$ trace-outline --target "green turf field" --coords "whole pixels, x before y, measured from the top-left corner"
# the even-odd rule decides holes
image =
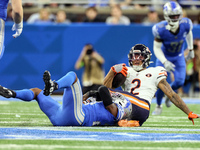
[[[142,127],[132,128],[108,127],[53,127],[48,119],[41,111],[35,101],[31,102],[13,101],[0,101],[0,128],[2,128],[0,135],[0,149],[4,150],[11,149],[27,150],[32,149],[87,149],[97,150],[118,149],[124,150],[129,149],[153,149],[162,149],[178,149],[182,150],[191,149],[200,149],[200,119],[195,119],[195,125],[193,125],[191,121],[188,120],[186,115],[180,110],[174,106],[167,108],[163,105],[163,112],[161,116],[154,116],[150,115],[149,119],[144,123]],[[39,129],[42,133],[41,135],[45,135],[47,130],[57,131],[63,131],[69,133],[65,131],[75,131],[75,133],[84,133],[88,132],[93,135],[87,135],[80,139],[66,139],[67,135],[65,133],[60,136],[62,136],[65,134],[65,138],[35,138],[29,139],[23,138],[23,135],[20,131],[20,129],[31,129],[31,134],[34,133],[34,129],[38,132]],[[138,136],[138,134],[146,135],[151,134],[151,138],[147,138],[143,140],[133,141],[128,141],[120,139],[119,141],[101,140],[88,140],[89,136],[94,136],[99,133],[103,133],[106,133],[106,140],[111,134],[118,135],[125,135],[130,136],[131,139],[133,135]],[[2,131],[5,129],[9,129],[10,127],[14,132],[17,127],[18,139],[7,138],[3,138],[2,135],[6,133]],[[188,104],[189,108],[196,113],[200,113],[200,104]],[[181,136],[180,140],[176,140],[170,139],[170,135],[176,135]],[[165,140],[158,141],[160,140],[156,136],[160,134],[163,136],[167,135]],[[197,137],[191,140],[191,139],[187,141],[187,137],[189,137],[194,134]],[[155,104],[152,104],[151,108],[151,112],[155,109]],[[18,138],[22,136],[22,139]],[[134,139],[138,139],[135,136]]]

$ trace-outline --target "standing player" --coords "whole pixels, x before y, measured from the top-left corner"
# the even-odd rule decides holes
[[[154,25],[152,29],[154,37],[155,37],[154,41],[154,45],[153,47],[155,56],[157,57],[156,66],[164,66],[169,73],[172,72],[174,75],[174,80],[171,84],[172,90],[176,90],[184,84],[186,73],[186,61],[192,58],[194,58],[193,43],[193,37],[192,30],[193,26],[191,20],[188,18],[182,18],[182,8],[177,2],[171,1],[169,2],[168,2],[164,5],[163,10],[165,21],[161,21],[161,22]],[[153,111],[153,115],[160,115],[162,112],[162,104],[161,106],[163,95],[164,97],[164,93],[159,89],[156,94],[157,106],[154,112]],[[188,55],[184,58],[184,46],[186,40],[189,51]],[[165,102],[167,107],[171,107],[171,103],[168,98],[167,98]]]
[[[109,88],[113,88],[113,85],[117,85],[112,83],[115,81],[115,76],[120,73],[124,76],[125,80],[123,84],[123,82],[117,86],[122,86],[123,90],[131,93],[140,99],[146,101],[150,104],[158,88],[160,88],[169,98],[174,104],[176,106],[189,116],[188,117],[192,122],[194,118],[199,118],[200,116],[192,113],[191,111],[184,102],[172,89],[166,80],[167,73],[166,72],[165,68],[164,68],[160,66],[155,67],[147,68],[149,65],[151,57],[151,53],[149,49],[145,45],[141,44],[135,44],[137,45],[133,46],[128,55],[130,67],[126,67],[125,64],[119,64],[112,67],[106,76],[104,80],[104,85],[108,87]],[[142,107],[145,108],[145,104],[141,102],[139,104],[138,102],[133,100],[134,101],[130,101],[135,104],[136,103]],[[120,83],[120,80],[117,81]]]
[[[23,14],[22,1],[20,0],[13,0],[11,1],[12,11],[12,15],[14,23],[14,24],[12,28],[13,31],[16,31],[15,35],[14,33],[13,36],[15,38],[16,38],[21,34],[23,26]],[[7,16],[7,6],[9,2],[9,0],[1,0],[0,3],[0,60],[3,55],[4,51],[4,41],[5,23]]]

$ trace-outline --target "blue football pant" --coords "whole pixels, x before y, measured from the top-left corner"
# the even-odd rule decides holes
[[[170,85],[174,91],[175,91],[182,86],[183,86],[184,82],[185,82],[186,72],[186,64],[185,59],[183,54],[182,56],[170,57],[165,57],[175,65],[175,71],[173,72],[174,76],[174,81],[171,82]],[[160,105],[162,104],[162,99],[164,95],[164,94],[162,90],[158,89],[156,93],[156,96],[157,104]],[[157,58],[156,62],[156,66],[161,66],[165,67],[164,66]],[[168,74],[168,78],[170,78],[169,73]],[[170,81],[170,79],[167,79],[167,81]]]

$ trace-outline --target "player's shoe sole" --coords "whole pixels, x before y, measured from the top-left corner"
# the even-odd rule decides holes
[[[140,126],[139,121],[133,120],[128,120],[130,121],[126,120],[120,120],[119,122],[118,120],[118,125],[121,127],[136,127]]]
[[[16,93],[14,91],[4,87],[0,85],[0,95],[7,98],[16,97]]]
[[[55,90],[55,86],[54,83],[51,79],[51,75],[49,71],[45,71],[43,75],[43,80],[45,84],[45,87],[43,91],[44,95],[49,96],[47,95],[53,94],[51,93]]]

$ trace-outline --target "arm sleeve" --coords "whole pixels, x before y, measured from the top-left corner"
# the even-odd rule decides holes
[[[186,40],[188,47],[189,50],[193,50],[193,35],[192,30],[190,30],[186,37]]]
[[[163,51],[161,50],[162,42],[158,42],[154,40],[154,44],[153,48],[155,56],[163,63],[167,60],[165,56],[164,55]]]

